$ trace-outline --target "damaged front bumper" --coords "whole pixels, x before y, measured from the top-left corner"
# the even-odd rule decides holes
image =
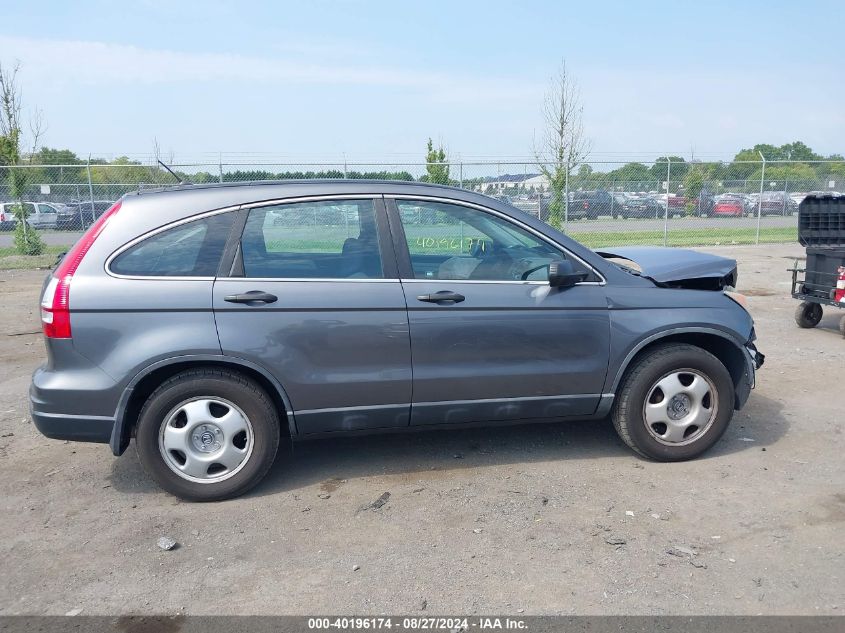
[[[737,386],[735,396],[735,408],[739,411],[746,403],[751,391],[756,386],[756,370],[762,367],[766,357],[758,351],[754,343],[754,335],[752,331],[752,336],[744,346],[746,353],[746,365],[744,374],[742,379]]]

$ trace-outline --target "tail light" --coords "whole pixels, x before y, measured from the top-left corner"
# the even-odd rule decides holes
[[[99,218],[89,228],[64,257],[54,272],[45,290],[41,304],[41,317],[45,338],[71,338],[69,292],[72,278],[86,254],[107,225],[110,218],[117,213],[121,206],[121,201],[118,201]]]
[[[834,301],[839,302],[845,303],[845,266],[840,266],[837,271],[838,275],[836,286],[834,293]]]

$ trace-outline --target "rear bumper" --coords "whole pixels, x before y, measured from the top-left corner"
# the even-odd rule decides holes
[[[35,411],[30,401],[30,414],[36,428],[45,436],[52,439],[100,443],[109,443],[113,432],[115,422],[114,418],[94,416],[71,415],[39,412]]]
[[[101,443],[110,443],[115,425],[115,413],[121,389],[112,379],[78,355],[70,356],[67,349],[64,354],[67,368],[60,372],[53,371],[48,363],[34,371],[29,390],[29,412],[35,426],[46,438]],[[55,346],[71,347],[70,342],[56,341]]]

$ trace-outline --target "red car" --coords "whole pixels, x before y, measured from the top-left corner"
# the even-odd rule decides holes
[[[713,210],[713,214],[717,216],[743,217],[744,213],[744,203],[742,199],[738,197],[727,196],[723,196],[714,203]]]

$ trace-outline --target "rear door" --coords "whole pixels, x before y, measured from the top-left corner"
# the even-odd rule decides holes
[[[408,426],[411,391],[411,364],[408,325],[404,295],[398,278],[381,195],[349,198],[312,199],[252,206],[242,211],[243,228],[231,269],[214,282],[213,303],[223,353],[249,360],[267,369],[282,385],[293,409],[298,432],[304,435],[331,431]]]
[[[575,257],[503,215],[486,209],[441,200],[388,198],[388,207],[408,309],[414,374],[411,425],[554,418],[592,414],[598,406],[606,373],[609,349],[609,318],[602,279]],[[585,282],[569,288],[551,288],[547,282],[549,261],[568,259],[587,275]]]

